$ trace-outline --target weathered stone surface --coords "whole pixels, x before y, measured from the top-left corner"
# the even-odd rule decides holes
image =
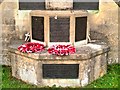
[[[20,78],[17,68],[18,70],[17,65],[18,63],[17,62],[16,55],[14,53],[10,53],[10,59],[13,61],[11,62],[12,68],[12,76],[16,76],[16,78],[20,79]]]
[[[13,1],[8,0],[4,0],[3,4],[4,2],[4,4],[2,8],[5,10],[13,10],[17,8],[18,8],[18,6],[16,2],[18,0],[11,0]]]
[[[2,63],[0,64],[5,65],[10,65],[10,60],[9,55],[7,49],[8,49],[8,45],[10,44],[12,40],[16,39],[15,23],[15,18],[17,7],[17,2],[14,2],[17,0],[11,0],[13,1],[8,0],[4,0],[0,5],[0,17],[3,17],[1,18],[0,19],[0,28],[1,26],[0,30],[1,34],[0,35],[0,44],[2,45],[2,49],[0,48],[3,52],[2,52],[1,56],[2,60]]]
[[[108,62],[107,61],[106,59],[108,58],[108,56],[105,52],[105,54],[102,54],[101,57],[101,61],[100,65],[102,66],[106,65],[104,64]]]
[[[32,53],[26,54],[28,53],[23,53],[17,50],[18,46],[20,46],[24,41],[19,40],[21,41],[14,41],[13,42],[9,47],[10,52],[22,55],[26,57],[27,57],[40,60],[44,59],[48,59],[52,60],[56,59],[57,60],[61,59],[62,60],[66,59],[79,60],[79,59],[84,60],[89,59],[98,55],[104,53],[108,52],[110,49],[108,46],[104,45],[101,45],[97,44],[99,45],[90,43],[89,44],[77,47],[76,48],[76,53],[68,56],[61,56],[63,57],[60,56],[52,55],[47,52],[47,50],[44,51],[40,53]],[[21,43],[19,42],[22,41],[21,42]]]
[[[118,25],[119,27],[118,23],[119,24],[118,20],[118,16],[120,16],[118,13],[120,12],[118,11],[119,9],[118,5],[113,1],[115,0],[109,0],[109,2],[107,2],[103,0],[99,0],[100,2],[99,11],[98,13],[93,15],[92,13],[90,16],[90,22],[91,34],[90,35],[91,39],[100,40],[106,42],[108,46],[109,45],[111,48],[111,50],[108,56],[109,58],[108,62],[109,64],[112,63],[118,63]]]
[[[86,86],[89,82],[89,78],[88,74],[90,71],[88,68],[88,60],[86,61],[82,61],[80,64],[80,69],[79,73],[80,77],[79,75],[80,79],[80,85],[82,86]]]
[[[73,0],[46,0],[46,9],[72,9],[73,7]]]
[[[101,55],[100,55],[96,57],[95,58],[94,71],[94,80],[98,79],[100,73],[100,69],[101,65],[100,66],[101,62]]]
[[[109,50],[107,46],[106,48],[106,45],[92,44],[88,44],[81,47],[77,47],[77,53],[69,56],[60,57],[53,55],[48,54],[47,51],[40,53],[32,53],[28,54],[26,53],[22,53],[17,50],[17,48],[21,43],[25,43],[19,41],[15,42],[9,47],[9,54],[11,58],[12,73],[12,77],[13,76],[24,81],[28,83],[34,84],[40,86],[53,86],[53,85],[65,87],[69,86],[76,87],[80,86],[84,86],[101,77],[106,73],[107,67],[107,55]],[[78,78],[72,79],[53,79],[51,78],[47,79],[43,78],[43,64],[79,64],[79,69]],[[78,56],[80,55],[82,57],[77,57],[78,54]]]
[[[107,65],[106,64],[103,66],[101,66],[99,76],[98,78],[104,76],[107,72]]]
[[[35,68],[36,67],[35,64],[36,66],[38,62],[32,59],[28,58],[18,55],[12,53],[11,52],[12,56],[11,58],[13,62],[12,63],[12,75],[18,78],[19,79],[21,79],[26,82],[31,83],[36,85],[37,83],[37,78],[36,74],[37,76]]]
[[[29,18],[30,20],[29,16],[30,10],[28,11],[23,11],[25,10],[21,11],[18,11],[16,16],[15,19],[16,20],[15,27],[16,33],[17,31],[16,35],[18,39],[24,39],[25,38],[25,34],[29,32],[30,32],[30,23]]]
[[[10,58],[8,54],[2,54],[2,65],[5,65],[10,66],[11,64]]]
[[[90,83],[94,81],[94,71],[95,59],[93,58],[89,60],[88,63],[88,67],[89,73],[88,71],[89,83]]]
[[[15,11],[10,9],[11,10],[3,10],[2,13],[3,17],[2,18],[2,23],[6,25],[15,25],[15,21],[14,14],[15,16]],[[9,14],[6,13],[10,12],[9,13]]]

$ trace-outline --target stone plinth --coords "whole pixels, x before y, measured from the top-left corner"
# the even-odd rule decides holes
[[[50,55],[46,50],[41,53],[32,53],[28,54],[19,52],[17,49],[17,48],[20,44],[20,40],[18,45],[18,43],[15,43],[9,47],[9,52],[11,57],[12,75],[13,76],[24,81],[25,82],[33,84],[40,86],[53,86],[53,85],[65,87],[70,86],[75,87],[79,87],[84,86],[101,77],[106,73],[107,67],[107,55],[110,48],[107,46],[103,44],[101,44],[89,43],[89,44],[76,47],[77,51],[76,53],[68,56],[60,56]],[[50,64],[55,64],[60,65],[60,64],[64,65],[69,64],[67,65],[73,64],[78,65],[78,77],[76,78],[66,78],[68,79],[62,78],[43,78],[43,65],[45,65],[45,64],[49,65]]]

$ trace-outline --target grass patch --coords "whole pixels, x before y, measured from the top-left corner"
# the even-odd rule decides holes
[[[90,88],[118,88],[119,84],[118,80],[119,82],[118,78],[119,80],[120,74],[119,76],[120,72],[120,64],[115,64],[117,65],[109,65],[107,70],[107,74],[95,81],[89,85],[86,86],[87,89],[87,87]]]
[[[99,79],[84,87],[85,88],[118,88],[119,84],[118,80],[120,76],[119,74],[120,72],[120,64],[116,64],[112,65],[108,65],[108,70],[107,74],[103,76],[103,77]],[[2,74],[2,88],[40,88],[34,85],[31,85],[21,81],[22,80],[15,79],[17,78],[12,77],[11,72],[11,67],[7,67],[3,66],[2,71],[3,71]],[[54,86],[50,89],[53,89],[57,87]],[[46,88],[51,88],[49,87],[43,87]]]
[[[0,90],[1,90],[2,86],[2,66],[0,64]]]

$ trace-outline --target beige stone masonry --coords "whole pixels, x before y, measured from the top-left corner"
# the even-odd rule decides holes
[[[13,42],[11,46],[9,46],[9,51],[11,59],[12,72],[12,76],[16,77],[16,78],[20,79],[25,82],[36,85],[44,87],[45,86],[51,86],[56,85],[58,88],[59,86],[66,87],[82,87],[87,85],[100,77],[101,77],[106,74],[107,68],[107,55],[110,49],[109,47],[104,44],[100,43],[90,43],[86,45],[80,46],[81,47],[77,48],[77,52],[68,56],[62,56],[50,55],[46,50],[40,53],[32,53],[28,54],[26,53],[22,53],[17,50],[17,47],[23,43],[25,43],[21,41],[15,41],[17,42]],[[43,72],[42,65],[44,64],[77,64],[79,65],[79,69],[78,78],[72,79],[56,79],[48,78],[50,79],[43,78]]]
[[[85,17],[86,15],[87,19],[89,18],[89,15],[87,11],[78,10],[74,11],[69,10],[67,11],[61,11],[53,10],[55,11],[47,10],[34,10],[36,11],[31,11],[30,14],[30,24],[29,22],[30,27],[31,41],[34,42],[38,42],[38,41],[33,39],[32,36],[32,27],[31,27],[32,25],[31,20],[31,16],[44,17],[44,25],[45,23],[44,28],[44,37],[45,35],[44,40],[45,40],[44,43],[46,46],[50,46],[51,45],[50,40],[50,30],[49,26],[50,28],[49,24],[50,26],[49,18],[53,16],[54,18],[55,16],[62,17],[69,17],[70,19],[70,35],[69,39],[70,41],[69,43],[73,45],[78,46],[77,44],[81,45],[83,44],[87,44],[88,40],[89,32],[90,30],[89,21],[88,19],[87,22],[87,27],[86,32],[87,30],[86,39],[81,41],[82,42],[77,42],[76,44],[75,39],[75,18],[78,17]],[[60,41],[59,43],[61,43]],[[66,45],[66,42],[65,43]]]
[[[46,0],[45,5],[47,10],[48,9],[72,9],[73,7],[73,0]]]

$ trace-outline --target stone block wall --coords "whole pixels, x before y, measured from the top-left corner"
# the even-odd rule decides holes
[[[11,0],[4,0],[0,5],[0,10],[1,8],[0,13],[1,11],[0,16],[1,18],[0,19],[1,23],[0,21],[1,30],[0,28],[1,35],[0,36],[0,40],[2,47],[0,47],[1,52],[2,52],[1,56],[1,60],[2,62],[0,63],[7,65],[9,65],[10,64],[9,59],[10,61],[8,54],[8,46],[10,43],[12,39],[13,41],[16,37],[16,36],[15,32],[16,34],[15,27],[15,12],[17,11],[16,7],[17,9],[17,5],[15,1],[16,0],[9,1]]]
[[[29,32],[30,32],[30,26],[29,21],[30,23],[29,18],[29,14],[30,10],[25,10],[27,11],[23,10],[19,10],[18,9],[17,14],[15,18],[16,22],[15,25],[15,29],[17,33],[16,34],[19,39],[24,39],[25,38],[25,34]]]
[[[98,13],[93,15],[92,13],[90,16],[90,20],[91,24],[90,22],[91,34],[90,32],[91,39],[95,39],[100,40],[105,42],[111,47],[111,51],[109,53],[109,58],[108,62],[109,64],[113,63],[117,63],[119,62],[118,59],[118,39],[119,41],[118,36],[118,23],[119,25],[118,18],[119,8],[117,4],[112,0],[109,0],[109,2],[107,2],[104,0],[100,0],[99,12]]]
[[[1,17],[0,20],[1,21],[0,24],[1,28],[0,29],[1,34],[0,35],[0,45],[1,45],[0,49],[1,53],[0,58],[0,64],[6,65],[10,65],[10,60],[8,52],[8,47],[11,43],[11,41],[20,39],[24,39],[25,35],[25,32],[26,34],[29,30],[29,20],[28,22],[29,15],[28,17],[29,13],[28,12],[30,11],[19,11],[18,8],[18,4],[17,0],[4,0],[0,5],[0,13],[1,11],[0,16]]]

